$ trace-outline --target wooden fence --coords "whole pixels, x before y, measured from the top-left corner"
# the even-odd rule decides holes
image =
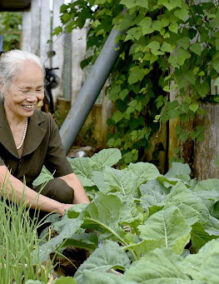
[[[80,61],[84,58],[86,50],[86,29],[76,30],[69,34],[62,34],[59,36],[55,36],[51,38],[51,31],[56,27],[60,25],[60,15],[59,11],[60,7],[64,2],[64,0],[54,0],[52,8],[49,0],[31,0],[31,10],[23,12],[22,38],[21,49],[29,51],[39,56],[46,67],[57,67],[60,69],[55,72],[61,78],[59,87],[54,90],[55,98],[62,95],[65,99],[73,102],[77,94],[80,89],[84,79],[84,73],[80,67]],[[55,55],[51,58],[48,57],[48,52],[50,52],[55,50]]]
[[[86,76],[86,71],[83,71],[80,67],[80,63],[86,55],[86,38],[87,28],[73,30],[71,33],[66,34],[64,33],[58,36],[51,37],[51,31],[56,27],[60,25],[60,7],[64,2],[64,0],[53,0],[53,4],[51,8],[50,0],[31,0],[31,9],[23,13],[22,34],[21,49],[29,51],[39,56],[46,67],[58,67],[59,69],[55,71],[60,78],[60,85],[55,89],[53,89],[54,100],[59,104],[63,104],[60,109],[70,108],[70,106],[75,100],[81,88]],[[111,106],[110,102],[106,99],[101,99],[93,108],[85,124],[83,132],[84,133],[86,129],[92,129],[92,139],[97,141],[95,146],[98,148],[105,146],[107,127],[106,120],[110,114]],[[56,52],[54,57],[49,58],[47,54],[52,51]]]

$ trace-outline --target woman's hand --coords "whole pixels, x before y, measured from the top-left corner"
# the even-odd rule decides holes
[[[75,205],[71,204],[64,204],[62,202],[57,211],[58,215],[59,214],[62,216],[64,216],[67,210],[73,206]]]

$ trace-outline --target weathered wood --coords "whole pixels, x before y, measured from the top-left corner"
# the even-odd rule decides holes
[[[85,28],[81,29],[76,29],[72,31],[72,103],[76,98],[78,93],[81,88],[85,76],[85,72],[81,69],[80,65],[81,61],[85,58],[86,52],[86,36],[87,30],[88,29]]]
[[[30,11],[25,11],[24,13],[23,11],[22,24],[22,32],[21,45],[21,49],[27,51],[31,52],[31,47],[30,43],[31,37],[31,15]]]
[[[150,140],[150,147],[147,151],[145,156],[147,161],[152,162],[156,164],[160,172],[160,173],[164,174],[167,170],[168,164],[167,158],[168,160],[167,153],[168,149],[167,140],[168,131],[167,130],[168,125],[165,123],[161,123],[158,132],[153,135]],[[156,151],[156,156],[155,154]]]
[[[31,3],[31,35],[30,40],[31,52],[39,56],[40,56],[40,35],[41,17],[41,13],[40,15],[41,9],[41,2],[38,0],[32,0]]]
[[[72,40],[72,34],[70,33],[65,33],[64,36],[64,54],[63,73],[63,83],[64,81],[63,88],[63,97],[70,102],[71,102],[72,90],[72,48],[71,44]]]
[[[46,67],[50,67],[50,62],[48,58],[48,54],[47,54],[50,49],[50,45],[48,42],[49,38],[50,40],[51,29],[50,25],[51,13],[50,8],[49,1],[41,0],[41,11],[40,30],[40,57],[42,62]]]
[[[60,78],[60,84],[57,88],[53,89],[53,94],[56,100],[58,96],[63,96],[63,85],[62,78],[63,74],[64,48],[64,34],[62,34],[58,36],[53,36],[52,41],[52,48],[54,52],[55,50],[55,55],[52,59],[52,67],[56,67],[60,68],[56,71],[56,73]],[[64,0],[57,0],[53,2],[53,18],[52,27],[53,29],[61,25],[60,16],[60,7],[64,2]]]
[[[177,136],[176,135],[176,128],[180,123],[180,119],[178,118],[174,118],[176,119],[171,119],[170,118],[168,128],[169,126],[168,133],[169,138],[168,145],[168,157],[169,165],[170,167],[172,162],[176,157],[175,152],[176,148],[180,148],[180,144]],[[169,98],[170,102],[174,101],[176,98],[177,93],[175,89],[174,89],[170,91],[170,96]],[[175,84],[172,81],[171,86]]]
[[[194,167],[194,173],[196,178],[200,180],[210,178],[219,178],[219,166],[215,165],[215,160],[219,155],[219,130],[218,132],[219,126],[219,105],[214,105],[209,103],[203,104],[203,108],[206,112],[206,114],[203,118],[196,121],[197,124],[204,125],[205,129],[205,138],[203,142],[195,142]]]

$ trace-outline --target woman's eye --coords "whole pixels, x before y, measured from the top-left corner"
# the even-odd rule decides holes
[[[25,93],[29,92],[29,91],[28,87],[27,89],[20,89],[20,92]]]

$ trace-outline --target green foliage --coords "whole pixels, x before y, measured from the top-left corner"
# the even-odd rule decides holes
[[[219,179],[211,179],[199,182],[190,178],[191,170],[187,164],[175,163],[166,175],[161,175],[153,164],[140,162],[131,164],[126,168],[119,170],[111,167],[121,159],[121,154],[116,148],[101,151],[90,158],[81,158],[72,160],[72,167],[78,170],[82,182],[88,193],[92,192],[90,204],[78,204],[73,206],[62,219],[52,224],[53,231],[57,233],[50,241],[42,245],[40,252],[40,258],[45,261],[53,251],[59,251],[70,245],[88,250],[89,256],[78,269],[73,278],[77,284],[118,283],[124,284],[151,283],[215,284],[219,282],[219,275],[217,261],[219,254],[219,216],[218,212],[219,194]],[[67,283],[72,283],[73,279],[66,279]]]
[[[193,127],[187,128],[188,122],[198,115],[204,114],[199,103],[207,98],[210,92],[211,80],[215,80],[215,85],[218,86],[219,58],[219,33],[218,29],[219,7],[216,1],[212,1],[154,0],[150,1],[144,0],[78,0],[71,3],[62,5],[60,10],[63,27],[55,32],[57,33],[64,29],[70,31],[74,28],[83,26],[88,18],[90,22],[87,43],[87,47],[93,51],[93,56],[87,58],[82,64],[83,66],[95,60],[113,26],[124,31],[118,40],[122,42],[121,52],[112,72],[110,87],[108,91],[109,97],[115,105],[115,111],[109,122],[111,129],[108,139],[108,146],[113,147],[119,147],[123,153],[123,161],[127,163],[139,160],[144,160],[144,153],[148,149],[151,136],[159,129],[158,116],[161,122],[165,122],[173,118],[180,118],[181,123],[178,129],[178,137],[184,142],[188,139],[203,139],[203,129]],[[175,98],[169,101],[170,92],[177,94]]]
[[[9,201],[7,194],[4,196],[1,195],[0,206],[0,215],[1,213],[0,224],[1,228],[0,233],[0,280],[1,284],[15,283],[38,284],[45,284],[49,279],[49,274],[52,268],[49,262],[42,265],[38,257],[33,260],[32,253],[34,251],[39,251],[40,241],[37,234],[37,226],[34,218],[38,216],[37,210],[35,216],[32,220],[29,215],[29,209],[25,207],[21,200],[21,204],[18,204],[15,194],[13,197],[14,202]],[[1,185],[1,190],[6,190],[6,187]]]
[[[19,12],[1,12],[0,15],[0,33],[3,37],[3,49],[6,51],[19,48],[20,44],[21,34],[22,14]]]

